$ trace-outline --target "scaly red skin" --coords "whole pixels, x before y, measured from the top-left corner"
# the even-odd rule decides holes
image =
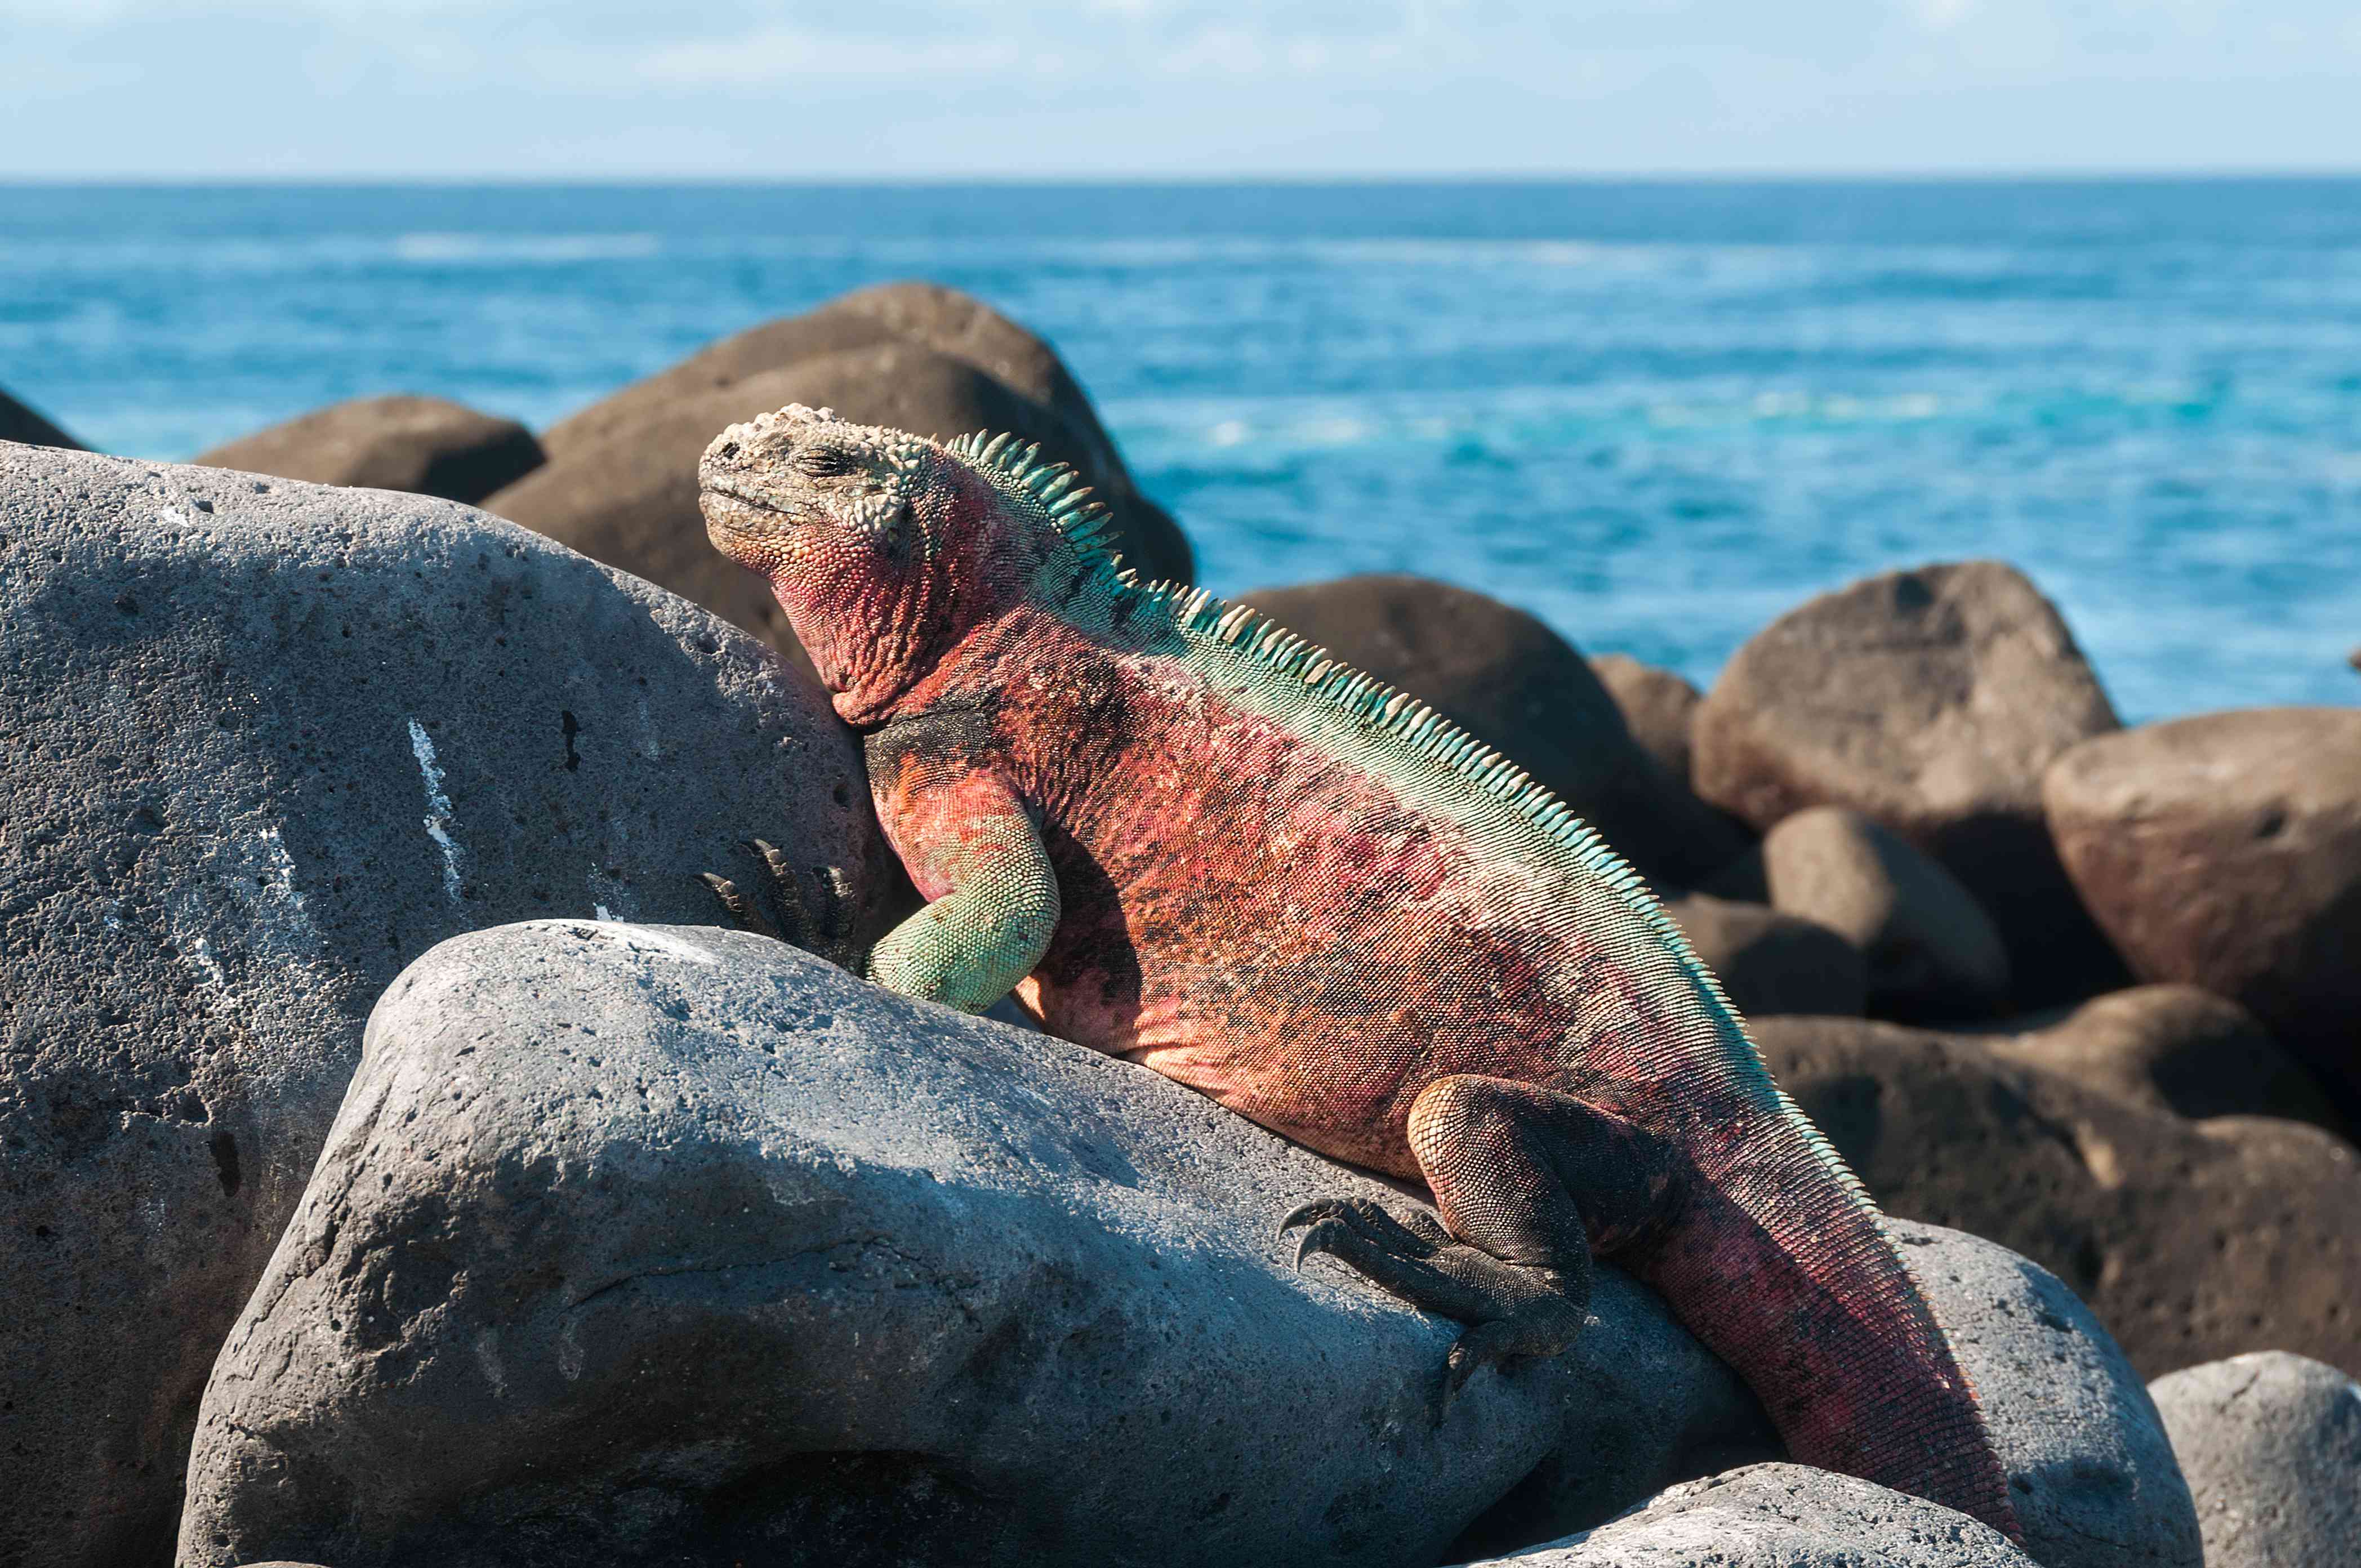
[[[1795,1456],[1946,1502],[2018,1536],[2004,1478],[1965,1376],[1869,1205],[1795,1110],[1742,1070],[1752,1051],[1711,983],[1682,968],[1631,901],[1571,856],[1496,842],[1475,817],[1436,806],[1432,778],[1350,757],[1237,685],[1235,671],[1174,641],[1170,613],[1109,614],[1061,565],[1060,541],[974,465],[945,453],[877,470],[904,502],[899,543],[828,532],[832,484],[789,472],[792,455],[888,438],[792,409],[728,433],[708,457],[708,507],[717,543],[767,575],[847,716],[864,729],[880,819],[936,914],[984,878],[1024,886],[1028,854],[1054,872],[1054,928],[1019,992],[1053,1034],[1145,1065],[1326,1155],[1430,1185],[1451,1235],[1423,1241],[1378,1216],[1331,1213],[1318,1244],[1409,1299],[1477,1322],[1455,1355],[1455,1380],[1486,1359],[1560,1349],[1579,1320],[1591,1250],[1615,1255],[1755,1387]],[[765,528],[773,506],[797,526]]]

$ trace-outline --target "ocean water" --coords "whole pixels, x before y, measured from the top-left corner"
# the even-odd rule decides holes
[[[2127,720],[2253,704],[2361,702],[2346,653],[2361,641],[2361,180],[2042,182],[1653,182],[1011,187],[0,187],[0,383],[97,448],[171,460],[332,400],[396,389],[436,393],[544,425],[721,334],[875,280],[925,276],[975,292],[1050,337],[1092,393],[1145,487],[1180,517],[1219,592],[1381,568],[1416,571],[1476,587],[1537,612],[1590,652],[1622,650],[1707,683],[1747,635],[1806,596],[1893,566],[1989,555],[2018,564],[2061,606]]]

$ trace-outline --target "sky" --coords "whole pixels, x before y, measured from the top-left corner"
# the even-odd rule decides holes
[[[0,0],[0,179],[351,177],[810,180],[937,177],[2224,171],[2361,170],[2361,6],[2349,0],[1277,0],[1263,5],[1183,0],[842,0],[828,5],[703,0]]]

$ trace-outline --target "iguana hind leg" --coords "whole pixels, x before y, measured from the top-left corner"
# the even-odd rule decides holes
[[[1514,1356],[1555,1354],[1570,1345],[1583,1325],[1590,1292],[1593,1244],[1620,1246],[1668,1217],[1671,1170],[1653,1141],[1621,1118],[1553,1088],[1461,1074],[1429,1084],[1413,1103],[1407,1126],[1411,1150],[1435,1197],[1442,1223],[1416,1212],[1399,1217],[1368,1199],[1322,1199],[1298,1208],[1280,1229],[1309,1223],[1296,1258],[1326,1252],[1410,1304],[1469,1325],[1449,1354],[1440,1394],[1438,1419],[1458,1389],[1481,1367]]]

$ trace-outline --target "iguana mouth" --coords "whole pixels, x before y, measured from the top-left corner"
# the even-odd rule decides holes
[[[701,493],[724,497],[738,503],[785,520],[791,523],[799,523],[804,520],[797,513],[776,502],[724,482],[709,480],[700,485]]]

